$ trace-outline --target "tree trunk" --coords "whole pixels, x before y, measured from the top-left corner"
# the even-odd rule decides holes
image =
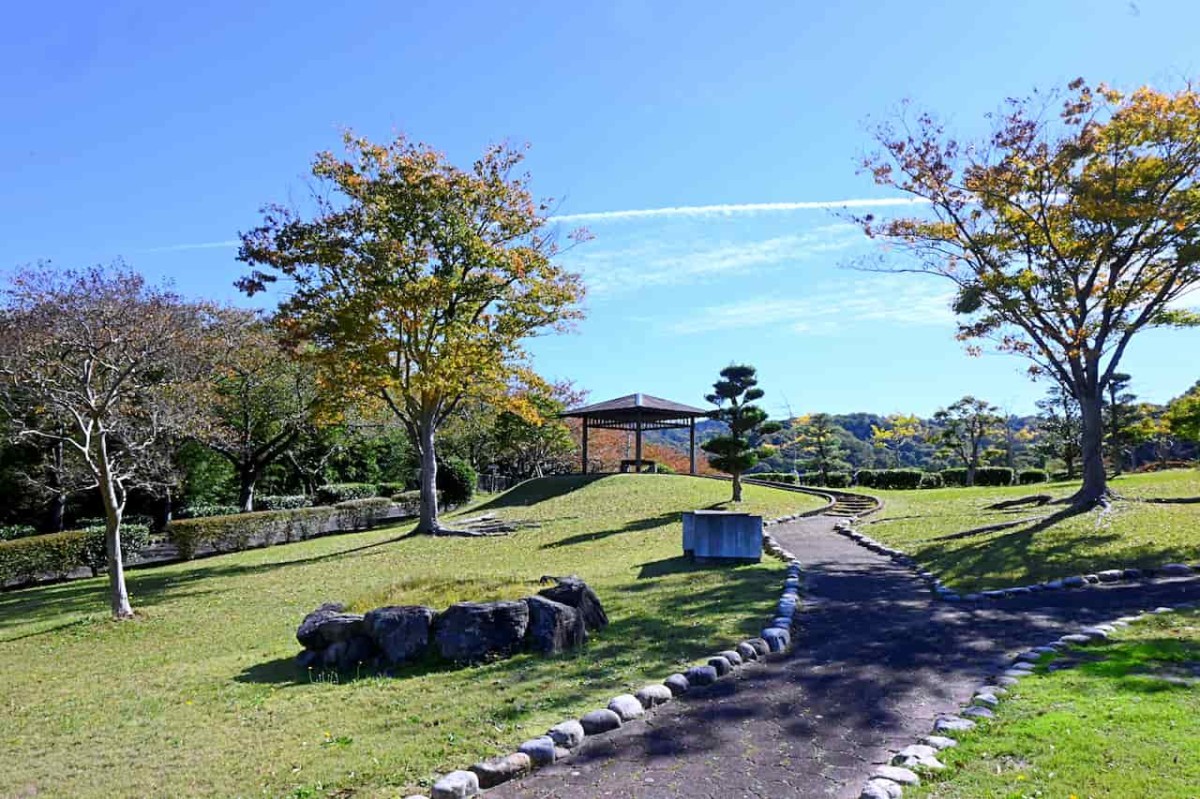
[[[969,461],[966,467],[966,472],[965,483],[967,487],[973,487],[975,483],[975,473],[978,465],[973,461]]]
[[[741,473],[734,473],[732,476],[732,502],[737,503],[742,503],[742,484]]]
[[[52,533],[62,532],[65,528],[65,513],[68,497],[66,493],[58,492],[52,497],[47,515],[45,532]]]
[[[107,566],[110,584],[110,601],[113,617],[118,620],[129,619],[134,615],[129,599],[125,579],[120,540],[120,528],[123,512],[123,504],[118,502],[113,478],[107,454],[107,442],[102,435],[99,442],[100,454],[98,460],[100,489],[106,515],[106,544]]]
[[[437,492],[436,488],[437,466],[434,441],[435,431],[432,422],[422,422],[418,428],[418,448],[421,461],[420,476],[420,518],[417,529],[418,533],[435,533],[439,526]]]
[[[254,511],[254,498],[257,480],[259,476],[257,468],[249,466],[239,468],[239,487],[238,504],[240,512],[247,513]]]
[[[156,520],[156,532],[163,532],[173,519],[173,493],[169,485],[164,490],[164,495],[159,507],[159,514]]]
[[[1080,507],[1092,507],[1108,495],[1107,478],[1103,454],[1104,423],[1102,414],[1103,400],[1097,392],[1093,397],[1079,397],[1081,412],[1081,425],[1082,485],[1078,492],[1070,498],[1071,504]]]

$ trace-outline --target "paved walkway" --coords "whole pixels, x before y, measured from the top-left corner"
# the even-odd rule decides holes
[[[571,757],[524,779],[493,789],[488,796],[545,799],[575,797],[626,797],[630,798],[857,797],[868,774],[894,751],[928,733],[936,716],[958,708],[1006,654],[1044,643],[1079,626],[1158,606],[1200,598],[1200,578],[1095,587],[1082,591],[1042,593],[971,608],[938,602],[911,572],[833,532],[833,519],[818,517],[772,528],[772,534],[804,563],[808,575],[806,608],[798,618],[794,651],[784,660],[747,666],[706,691],[696,691],[613,733],[589,740]]]

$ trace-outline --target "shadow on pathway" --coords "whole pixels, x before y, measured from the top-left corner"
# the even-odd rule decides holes
[[[806,565],[808,602],[798,619],[794,652],[783,660],[749,666],[708,690],[694,692],[609,735],[589,740],[571,757],[528,778],[489,790],[489,796],[534,798],[601,797],[652,799],[663,797],[857,797],[866,776],[897,749],[928,733],[937,714],[955,711],[1006,656],[1091,623],[1150,608],[1200,598],[1200,578],[1098,587],[1083,591],[1031,595],[988,606],[966,607],[937,602],[912,573],[832,532],[833,518],[817,517],[774,528],[771,533]]]

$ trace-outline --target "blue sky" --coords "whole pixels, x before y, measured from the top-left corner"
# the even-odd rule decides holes
[[[1082,77],[1126,87],[1149,83],[1166,86],[1200,74],[1200,4],[1186,0],[1014,0],[1010,2],[650,3],[619,1],[600,3],[26,3],[7,9],[0,50],[0,269],[47,258],[64,267],[121,258],[151,276],[171,278],[183,292],[241,301],[231,284],[245,269],[234,260],[237,232],[256,225],[260,205],[304,195],[306,167],[316,151],[336,147],[343,127],[382,140],[401,130],[465,163],[492,141],[531,142],[529,166],[539,193],[560,198],[562,215],[597,214],[584,220],[596,239],[566,256],[589,282],[588,317],[574,334],[532,342],[536,366],[547,376],[573,379],[596,400],[637,391],[698,403],[718,370],[733,359],[756,364],[772,411],[853,410],[930,412],[968,392],[1024,413],[1043,390],[1023,377],[1021,361],[998,355],[969,359],[955,341],[943,284],[922,277],[866,275],[842,267],[868,245],[829,208],[763,208],[755,206],[887,197],[854,166],[870,145],[866,127],[908,98],[937,111],[963,133],[975,133],[1003,98]],[[1163,402],[1199,378],[1200,331],[1152,333],[1132,348],[1125,362],[1144,398]],[[654,215],[611,213],[643,209],[677,209]]]

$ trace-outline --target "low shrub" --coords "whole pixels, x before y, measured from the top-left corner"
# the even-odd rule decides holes
[[[656,463],[655,466],[654,472],[658,474],[677,474],[676,470],[668,464],[660,463]]]
[[[1023,469],[1017,475],[1019,485],[1027,485],[1043,483],[1050,481],[1050,475],[1046,470],[1040,469]]]
[[[897,468],[899,469],[869,470],[860,470],[855,474],[859,486],[891,490],[914,490],[920,487],[924,472],[918,469]]]
[[[919,487],[921,489],[933,489],[942,488],[944,484],[942,475],[936,472],[924,472],[921,477]]]
[[[940,473],[944,485],[950,487],[964,487],[966,483],[967,469],[955,467],[942,470]]]
[[[827,473],[823,486],[833,488],[846,488],[850,486],[851,482],[851,475],[847,472],[836,471]]]
[[[255,499],[255,510],[288,510],[313,506],[313,501],[311,497],[302,494],[300,495],[264,495]]]
[[[410,491],[408,484],[403,482],[388,482],[377,484],[378,496],[392,498]]]
[[[0,525],[0,541],[7,541],[37,535],[37,531],[34,527],[25,525]]]
[[[976,486],[999,487],[1013,485],[1016,477],[1015,470],[1008,467],[980,467],[976,469],[974,482]]]
[[[978,467],[975,471],[974,485],[992,487],[1008,486],[1013,484],[1016,476],[1013,469],[1006,467]],[[966,487],[967,483],[967,469],[959,467],[942,470],[941,475],[946,486]]]
[[[181,519],[189,519],[231,515],[239,513],[241,509],[235,505],[197,503],[199,504],[186,505],[178,510],[176,516]]]
[[[344,501],[333,505],[177,520],[170,523],[166,530],[168,539],[185,559],[192,559],[205,548],[222,553],[232,552],[254,547],[299,541],[321,535],[332,526],[338,531],[360,530],[369,528],[385,516],[394,503],[389,499],[376,497]]]
[[[107,529],[104,524],[87,528],[81,531],[85,536],[85,545],[82,556],[83,564],[89,568],[94,576],[100,574],[108,567],[106,535]],[[136,522],[122,523],[120,530],[120,542],[123,561],[127,563],[148,545],[151,536],[149,524]]]
[[[104,526],[44,535],[38,535],[0,542],[0,585],[23,585],[43,577],[60,578],[81,567],[88,567],[95,576],[107,567],[107,557]],[[125,558],[131,560],[149,541],[149,528],[142,524],[122,524],[122,551]]]
[[[372,498],[379,495],[379,486],[375,484],[363,483],[333,483],[317,488],[315,505],[334,505],[338,503],[360,499]]]
[[[793,472],[762,472],[744,475],[745,479],[750,479],[794,485],[800,483],[800,476]]]
[[[30,537],[0,542],[0,585],[21,585],[32,582],[41,576],[62,577],[82,565],[86,543],[85,535],[77,531],[71,531]]]
[[[438,465],[436,484],[442,502],[448,505],[459,505],[467,502],[473,497],[477,484],[477,474],[474,468],[465,460],[458,458],[450,458]]]

